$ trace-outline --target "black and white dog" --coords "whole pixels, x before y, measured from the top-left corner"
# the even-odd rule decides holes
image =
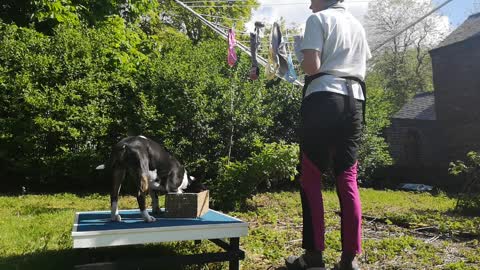
[[[123,139],[113,146],[109,161],[106,166],[101,165],[96,168],[101,169],[106,168],[108,177],[112,179],[111,202],[111,217],[112,221],[121,221],[121,217],[118,212],[118,198],[122,182],[128,173],[133,179],[137,187],[137,200],[143,219],[147,222],[154,222],[155,218],[149,215],[146,209],[145,195],[148,191],[152,199],[152,209],[154,214],[159,214],[160,210],[158,202],[158,195],[163,195],[167,193],[200,192],[206,189],[200,181],[196,181],[194,177],[190,176],[178,160],[163,147],[159,144],[152,140],[143,136],[132,136]]]

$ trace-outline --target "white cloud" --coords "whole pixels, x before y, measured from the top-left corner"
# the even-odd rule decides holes
[[[246,29],[249,31],[253,31],[255,21],[262,21],[268,23],[272,23],[278,20],[283,17],[288,25],[294,23],[299,25],[303,25],[308,17],[311,13],[311,10],[309,9],[310,1],[300,0],[259,0],[260,6],[253,14],[251,21],[246,24]],[[368,2],[364,0],[360,2],[355,2],[355,0],[346,0],[344,3],[346,4],[349,11],[358,19],[362,22],[364,21],[364,16],[367,10]],[[303,3],[305,4],[298,4]]]

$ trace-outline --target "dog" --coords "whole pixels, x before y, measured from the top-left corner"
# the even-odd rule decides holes
[[[183,165],[170,153],[158,143],[142,135],[126,137],[112,147],[111,155],[107,165],[100,165],[96,169],[107,169],[107,176],[112,180],[111,201],[111,220],[115,222],[121,222],[121,217],[118,211],[118,198],[122,182],[128,173],[133,179],[137,188],[136,197],[141,215],[145,222],[154,222],[155,218],[149,215],[145,205],[145,198],[147,191],[152,198],[152,210],[153,214],[160,214],[160,209],[158,203],[158,195],[164,195],[168,193],[200,192],[207,189],[200,181],[189,175]]]

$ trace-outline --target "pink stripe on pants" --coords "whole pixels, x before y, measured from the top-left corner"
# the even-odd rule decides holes
[[[337,193],[340,199],[341,211],[341,219],[342,227],[341,225],[342,237],[342,251],[352,255],[361,253],[361,243],[362,221],[361,201],[357,184],[357,169],[358,161],[353,166],[349,168],[336,177],[337,183]]]
[[[349,254],[357,254],[361,253],[361,205],[357,182],[357,162],[354,165],[336,177],[337,183],[337,193],[340,199],[342,227],[341,231],[342,237],[342,250]],[[309,209],[312,224],[312,232],[303,232],[308,234],[312,233],[315,250],[321,251],[325,250],[325,238],[324,211],[322,194],[321,173],[315,164],[304,154],[302,156],[301,185],[309,206],[303,209]]]

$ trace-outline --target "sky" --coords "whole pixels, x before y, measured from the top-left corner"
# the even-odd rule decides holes
[[[282,17],[286,20],[287,24],[294,23],[301,25],[303,24],[311,13],[309,6],[310,1],[306,0],[258,0],[262,4],[254,13],[250,22],[246,26],[249,31],[253,31],[253,22],[258,20],[265,21],[272,23]],[[441,14],[447,16],[452,26],[456,28],[472,14],[474,9],[474,2],[480,3],[480,0],[454,0],[439,10]],[[362,22],[364,21],[364,16],[367,10],[369,0],[346,0],[345,2],[347,5],[350,12]],[[444,0],[433,0],[434,5],[436,6],[446,1]]]

